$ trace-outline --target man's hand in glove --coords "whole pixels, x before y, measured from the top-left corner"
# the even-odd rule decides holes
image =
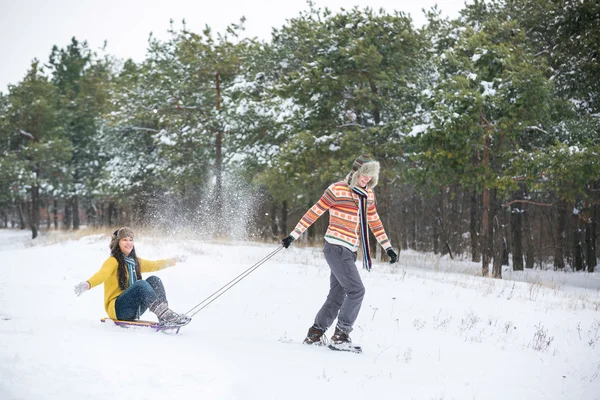
[[[392,250],[391,248],[387,250],[387,253],[390,258],[390,264],[393,264],[397,262],[398,258],[397,254],[395,253],[393,249]]]
[[[294,239],[295,238],[290,235],[281,240],[282,245],[287,249],[294,240]]]

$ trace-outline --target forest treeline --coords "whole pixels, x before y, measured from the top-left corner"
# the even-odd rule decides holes
[[[552,265],[557,269],[593,271],[597,263],[600,178],[600,2],[583,0],[477,0],[463,8],[458,19],[443,18],[436,8],[426,11],[428,23],[418,29],[406,13],[354,8],[333,12],[309,2],[306,10],[273,31],[269,42],[244,36],[244,19],[221,32],[191,32],[184,23],[172,27],[165,41],[149,36],[146,58],[140,62],[116,59],[106,51],[92,51],[84,40],[75,38],[65,47],[54,46],[48,60],[34,60],[22,80],[0,95],[0,225],[31,229],[34,239],[41,229],[77,229],[82,225],[148,225],[168,231],[186,229],[197,234],[274,239],[285,237],[306,209],[315,203],[329,184],[346,176],[356,155],[368,154],[381,162],[381,175],[376,191],[378,209],[394,247],[469,258],[482,264],[482,274],[501,278],[502,264],[517,270]],[[320,239],[328,221],[318,221],[308,236]]]

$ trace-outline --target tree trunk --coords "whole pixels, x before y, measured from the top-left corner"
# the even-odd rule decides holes
[[[481,238],[482,260],[482,276],[489,276],[489,265],[491,256],[489,243],[490,229],[490,208],[489,189],[484,189],[482,201],[482,223],[481,227],[482,231]]]
[[[290,231],[288,229],[287,223],[288,211],[289,213],[287,200],[283,200],[282,202],[280,226],[280,230],[284,236],[288,235]]]
[[[419,239],[418,220],[417,216],[422,214],[423,205],[422,200],[419,196],[414,196],[413,193],[414,205],[414,214],[412,215],[410,227],[411,233],[410,237],[412,238],[411,242],[413,251],[419,251]]]
[[[534,239],[532,233],[531,224],[534,220],[532,213],[532,207],[527,203],[523,203],[523,222],[525,233],[525,238],[524,242],[525,248],[525,267],[531,269],[534,267],[535,257],[535,244]],[[525,185],[524,190],[525,197],[529,197],[528,191]]]
[[[482,276],[489,276],[489,267],[491,255],[490,237],[490,233],[493,233],[493,229],[490,214],[491,205],[490,200],[490,191],[488,188],[484,188],[482,202],[482,233],[481,237],[482,255]],[[491,144],[491,138],[489,134],[486,133],[484,149],[483,164],[485,168],[489,168],[489,151]]]
[[[26,229],[26,224],[24,208],[24,202],[19,202],[17,206],[18,213],[19,217],[20,229],[22,230]]]
[[[100,226],[106,226],[106,221],[107,223],[105,212],[105,203],[104,201],[100,201],[99,206],[99,222]]]
[[[404,201],[401,208],[402,218],[403,223],[402,226],[402,237],[398,238],[401,244],[401,249],[408,249],[410,246],[409,242],[411,236],[410,234],[412,226],[412,222],[410,218],[410,213],[408,212],[408,208],[409,204],[405,196]],[[413,206],[417,207],[416,206],[413,202]]]
[[[588,250],[588,272],[593,273],[597,264],[597,245],[596,247],[598,237],[597,228],[597,222],[600,215],[600,205],[592,205],[591,210],[591,220],[589,225],[590,233],[590,242],[589,246],[591,250]]]
[[[593,231],[595,230],[593,226],[594,222],[593,222],[592,218],[588,218],[585,225],[585,239],[586,259],[586,263],[588,272],[593,272],[595,266],[596,260],[596,255],[594,237]]]
[[[31,203],[30,222],[30,226],[32,233],[32,239],[34,239],[38,236],[38,232],[40,223],[40,201],[39,186],[33,185],[31,189]]]
[[[560,202],[557,211],[557,228],[554,235],[554,266],[555,270],[561,269],[560,270],[564,269],[565,264],[564,259],[564,245],[567,221],[566,210],[567,206],[565,202]]]
[[[492,277],[499,279],[502,279],[502,268],[506,246],[505,245],[505,240],[504,235],[497,216],[494,219],[495,223],[493,223],[494,227],[494,233],[491,234],[493,238],[493,249],[491,250],[493,255],[492,268]]]
[[[585,263],[588,272],[593,272],[597,263],[596,254],[596,219],[597,215],[595,215],[596,207],[593,203],[596,184],[593,182],[588,185],[588,192],[593,202],[588,201],[586,202],[584,222],[585,224]]]
[[[476,190],[472,190],[470,197],[470,234],[471,250],[472,262],[480,262],[481,260],[480,243],[479,238],[480,240],[479,230],[480,232],[479,207],[479,201]]]
[[[513,271],[520,271],[524,269],[523,263],[522,230],[523,212],[522,208],[523,204],[520,200],[523,200],[523,190],[517,190],[512,198],[518,202],[512,204],[511,209],[511,215],[512,245],[512,251]]]
[[[502,278],[502,266],[504,257],[505,241],[504,229],[502,228],[501,213],[497,212],[496,201],[496,190],[492,188],[489,192],[489,203],[490,205],[489,218],[488,247],[487,252],[492,256],[492,276],[495,278]]]
[[[79,204],[79,198],[76,194],[72,199],[72,215],[73,229],[78,230],[80,227]]]
[[[436,207],[434,214],[433,224],[432,229],[433,227],[432,232],[433,238],[432,236],[433,244],[433,253],[437,255],[438,254],[440,253],[440,237],[439,214],[439,207]]]
[[[70,229],[72,221],[72,214],[71,201],[69,200],[65,200],[65,206],[63,218],[63,229]]]
[[[447,238],[447,220],[447,210],[448,206],[447,197],[447,187],[442,186],[440,190],[440,194],[438,211],[437,216],[438,221],[439,237],[439,245],[438,243],[440,254],[443,256],[447,254],[450,250]]]
[[[132,213],[127,211],[131,211],[127,205],[120,205],[120,206],[116,208],[116,220],[119,226],[128,226],[131,221],[131,217]]]
[[[53,215],[54,229],[57,230],[58,228],[58,203],[57,199],[54,199],[53,204]]]
[[[86,211],[87,219],[87,225],[90,226],[94,226],[94,228],[97,224],[97,209],[95,203],[94,205],[94,201],[90,201],[89,206],[88,206]]]
[[[583,253],[581,237],[581,231],[579,221],[579,215],[572,212],[571,215],[571,226],[572,240],[573,262],[573,269],[576,271],[580,271],[584,269]]]
[[[503,240],[502,241],[502,248],[503,246],[502,255],[502,265],[505,266],[509,266],[510,252],[510,237],[507,232],[506,227],[505,225],[501,230],[503,234],[502,235]]]
[[[493,271],[493,263],[495,255],[494,252],[495,233],[494,226],[495,211],[494,207],[495,199],[495,190],[491,188],[488,192],[489,200],[488,198],[489,205],[487,230],[486,241],[486,252],[488,255],[488,263],[491,264]]]
[[[111,201],[110,201],[108,205],[108,226],[112,227],[118,224],[118,211],[115,203]]]

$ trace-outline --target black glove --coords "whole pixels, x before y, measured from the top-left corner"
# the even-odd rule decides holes
[[[393,264],[397,262],[398,258],[397,254],[394,252],[392,248],[391,248],[387,250],[387,253],[390,258],[390,264]]]
[[[290,235],[285,238],[281,240],[282,245],[287,249],[294,240],[294,239],[295,238]]]

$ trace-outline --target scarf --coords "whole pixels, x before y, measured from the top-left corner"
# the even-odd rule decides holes
[[[357,187],[353,187],[352,191],[358,195],[359,199],[359,215],[360,223],[361,239],[363,254],[363,268],[367,269],[367,271],[371,271],[372,261],[370,255],[368,235],[367,210],[367,199],[368,195],[365,189]]]
[[[127,287],[131,287],[137,280],[137,276],[135,268],[136,264],[135,259],[132,257],[126,256],[123,254],[124,259],[127,266],[129,277],[129,286]],[[135,319],[139,319],[141,314],[141,306],[138,306]]]
[[[129,287],[130,287],[137,281],[137,277],[136,273],[135,268],[136,263],[134,258],[127,256],[123,255],[124,259],[127,266],[129,277]]]

